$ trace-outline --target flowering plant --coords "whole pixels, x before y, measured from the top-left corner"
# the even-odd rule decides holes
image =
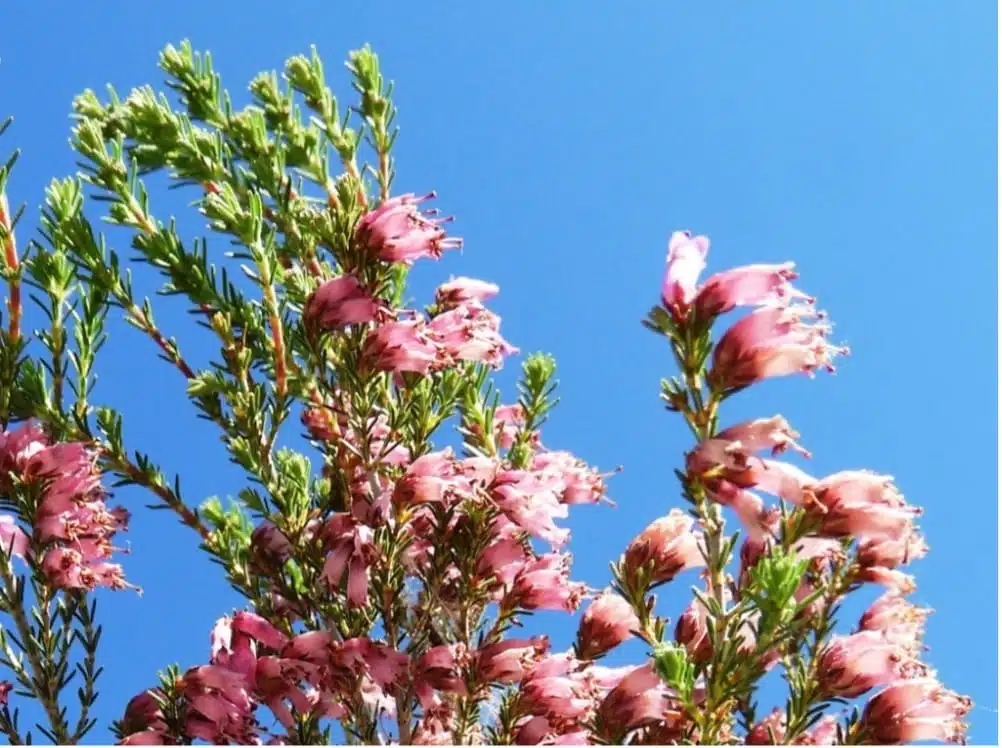
[[[819,478],[775,457],[786,451],[809,456],[782,415],[720,427],[727,400],[762,379],[829,369],[841,353],[813,299],[796,288],[793,264],[747,266],[701,278],[709,239],[680,231],[671,236],[661,299],[645,322],[673,351],[679,374],[662,383],[662,400],[690,426],[695,442],[677,473],[687,505],[656,519],[627,546],[601,591],[572,580],[565,519],[573,506],[603,502],[609,475],[543,443],[540,431],[555,403],[555,362],[542,353],[525,357],[516,399],[504,405],[491,377],[515,353],[487,304],[500,290],[488,281],[447,279],[423,309],[404,306],[409,268],[462,246],[425,197],[392,193],[395,110],[375,55],[366,47],[348,57],[358,103],[342,111],[315,52],[250,82],[251,106],[235,110],[207,56],[185,45],[165,48],[160,61],[182,108],[147,87],[103,102],[90,90],[76,98],[73,146],[84,161],[82,174],[49,185],[39,241],[20,250],[4,186],[14,158],[0,170],[0,243],[8,291],[6,326],[0,334],[0,479],[5,513],[0,518],[0,663],[10,674],[0,686],[0,729],[14,745],[30,741],[17,702],[35,698],[45,713],[36,728],[53,743],[78,743],[91,732],[99,675],[98,588],[136,590],[116,546],[130,513],[107,503],[113,486],[138,484],[178,517],[247,603],[213,623],[207,662],[167,668],[127,704],[113,731],[123,744],[241,743],[560,744],[873,744],[962,739],[971,701],[945,688],[921,659],[924,611],[906,600],[915,583],[902,567],[928,550],[914,524],[920,510],[906,503],[890,477],[858,469]],[[197,414],[212,423],[248,482],[228,508],[214,498],[193,509],[151,459],[126,448],[122,416],[92,401],[95,363],[112,310],[146,335],[183,378]],[[137,258],[163,275],[163,293],[181,295],[219,345],[218,359],[196,368],[155,321],[150,301],[135,296],[126,265],[84,214],[85,192],[107,205],[106,220],[129,231]],[[189,245],[152,211],[144,177],[157,171],[193,190],[200,215],[237,248],[214,265],[204,241]],[[573,612],[584,606],[573,647],[559,652],[546,636],[517,637],[520,620],[537,609]],[[653,591],[689,570],[701,570],[692,600],[671,630]],[[887,588],[850,634],[834,635],[838,603],[866,583]],[[603,667],[601,658],[634,636],[647,643],[651,657],[630,667]],[[764,675],[778,668],[787,683],[786,703],[763,714],[756,705]],[[33,288],[48,323],[37,333],[22,329],[25,287]],[[310,453],[281,446],[281,435],[301,428],[310,440]],[[751,310],[715,341],[714,322],[737,307]],[[725,508],[735,515],[740,532],[725,532]],[[455,422],[462,446],[441,444]]]

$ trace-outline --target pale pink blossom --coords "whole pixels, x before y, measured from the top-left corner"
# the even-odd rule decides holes
[[[606,487],[602,475],[592,467],[569,452],[561,451],[543,451],[534,456],[530,468],[538,474],[552,477],[557,483],[555,490],[562,504],[573,504],[598,503],[604,499],[608,501],[605,496]]]
[[[472,301],[483,302],[499,294],[499,287],[495,284],[480,280],[464,277],[458,277],[438,286],[435,293],[435,304],[440,310],[444,311]]]
[[[972,701],[947,689],[934,678],[898,679],[872,697],[863,710],[861,723],[868,742],[880,745],[909,744],[925,740],[932,740],[953,743],[964,743],[966,727],[963,719],[972,709]]]
[[[420,211],[417,205],[436,196],[434,192],[422,197],[416,197],[412,194],[396,197],[386,201],[362,217],[356,228],[356,240],[374,257],[385,262],[398,263],[410,263],[419,258],[428,257],[438,259],[446,249],[462,247],[462,240],[458,238],[447,238],[441,225],[451,219],[435,218],[435,211]]]
[[[874,537],[904,537],[912,531],[913,519],[921,514],[921,509],[908,505],[895,486],[891,477],[862,470],[851,470],[834,474],[820,481],[815,492],[821,512],[819,533],[831,537],[850,536],[865,540]]]
[[[0,515],[0,547],[3,553],[11,557],[17,557],[24,558],[29,548],[30,542],[28,537],[11,514]]]
[[[770,306],[757,309],[740,320],[726,332],[714,350],[708,380],[713,387],[726,391],[740,389],[762,379],[799,373],[811,374],[821,368],[834,371],[833,359],[837,356],[847,353],[848,349],[834,346],[825,339],[831,328],[820,322],[810,322],[810,318],[816,318],[820,315],[810,306]]]
[[[484,646],[475,653],[477,680],[482,683],[494,682],[507,684],[520,682],[532,669],[548,649],[549,643],[547,638],[543,636],[530,639],[508,639]]]
[[[796,441],[800,436],[780,414],[772,417],[756,419],[738,424],[725,429],[712,438],[703,440],[691,454],[688,461],[691,468],[700,473],[718,467],[733,471],[746,470],[756,453],[768,450],[775,456],[790,449],[806,457],[811,455]]]
[[[380,304],[365,290],[354,276],[346,274],[325,282],[312,293],[305,304],[303,315],[306,325],[332,331],[353,324],[364,324],[375,320],[380,309]]]
[[[754,306],[789,303],[794,300],[813,302],[812,298],[794,288],[790,282],[798,277],[792,262],[780,264],[762,264],[745,266],[724,271],[713,275],[702,284],[694,302],[697,315],[703,319],[725,313],[739,306]]]
[[[417,661],[413,668],[414,692],[423,708],[429,708],[439,701],[434,691],[463,695],[467,693],[461,669],[461,665],[466,656],[466,651],[463,645],[442,645],[428,649]]]
[[[825,695],[854,698],[877,686],[885,685],[901,677],[914,677],[925,672],[924,666],[914,660],[910,652],[898,642],[890,640],[881,633],[874,631],[862,631],[853,635],[833,637],[823,650],[819,661],[818,686]]]
[[[351,607],[365,607],[368,603],[369,567],[376,555],[372,529],[359,523],[348,514],[338,513],[329,518],[324,526],[323,535],[328,555],[323,568],[323,577],[329,586],[336,589],[347,574],[347,600]]]
[[[500,318],[477,301],[469,301],[436,315],[427,326],[427,335],[440,349],[440,355],[447,364],[461,361],[485,363],[495,369],[501,368],[504,358],[518,353],[519,349],[511,345],[500,335]]]
[[[580,620],[577,637],[577,646],[578,656],[583,659],[593,659],[604,654],[630,638],[633,631],[640,631],[640,623],[630,604],[618,594],[606,590],[595,598],[588,607]]]
[[[778,510],[766,507],[762,499],[758,496],[725,480],[720,480],[707,483],[706,487],[707,496],[718,503],[733,509],[742,525],[751,537],[758,538],[770,537],[773,533],[778,519]]]
[[[668,514],[654,521],[630,543],[620,562],[627,578],[634,579],[645,569],[649,571],[649,584],[657,584],[671,580],[681,571],[706,565],[699,547],[701,535],[693,531],[693,519],[680,510],[672,509]]]
[[[546,541],[555,547],[565,545],[570,531],[556,526],[555,519],[568,517],[568,507],[560,502],[555,490],[559,485],[529,471],[517,470],[507,470],[497,474],[489,489],[490,496],[498,507],[511,521],[530,534]]]
[[[420,320],[402,320],[385,322],[369,332],[363,344],[359,360],[366,366],[379,371],[406,372],[426,374],[439,364],[439,347],[428,335],[424,323]]]
[[[604,737],[618,741],[628,731],[656,722],[664,718],[669,707],[668,692],[662,681],[649,664],[635,669],[607,694],[598,707],[597,714],[600,723],[603,727]]]
[[[501,602],[502,610],[564,610],[574,613],[588,589],[582,584],[569,580],[570,556],[566,554],[550,553],[528,561],[517,574]]]
[[[888,640],[899,644],[912,654],[916,654],[923,648],[921,642],[924,631],[925,620],[932,611],[928,608],[921,608],[909,602],[900,595],[890,592],[881,596],[864,612],[859,622],[859,629],[863,631],[875,631],[881,633]]]
[[[837,719],[831,715],[825,715],[811,728],[797,738],[796,744],[801,745],[812,745],[816,746],[829,745],[837,745],[839,740],[838,731],[839,727]]]
[[[786,733],[786,711],[775,707],[770,713],[758,721],[747,734],[745,741],[745,745],[779,745],[783,743]]]
[[[706,266],[706,257],[711,242],[706,236],[693,236],[689,231],[677,231],[672,234],[669,240],[666,268],[661,294],[664,305],[679,322],[684,319],[696,295],[699,275]]]

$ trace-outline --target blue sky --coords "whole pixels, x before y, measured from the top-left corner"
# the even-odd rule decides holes
[[[989,2],[699,3],[529,3],[355,4],[364,10],[334,11],[335,4],[244,3],[237,12],[225,3],[70,3],[40,0],[4,7],[0,51],[0,114],[18,118],[0,146],[24,150],[12,183],[12,200],[30,203],[21,234],[34,222],[45,183],[74,169],[68,142],[70,99],[86,87],[160,85],[157,51],[184,38],[213,53],[225,83],[241,102],[250,77],[316,45],[345,98],[350,94],[340,65],[347,51],[369,41],[380,54],[399,106],[398,191],[437,191],[467,249],[417,272],[413,287],[418,300],[452,273],[486,278],[502,286],[496,303],[506,336],[525,351],[550,350],[559,362],[562,403],[543,436],[548,446],[569,449],[605,468],[626,467],[609,485],[617,508],[581,507],[573,520],[576,576],[599,587],[608,580],[607,564],[645,524],[681,502],[672,470],[690,444],[683,424],[658,406],[658,380],[673,373],[669,350],[638,323],[658,295],[668,232],[685,227],[712,237],[710,270],[746,263],[796,260],[804,289],[816,295],[837,325],[835,338],[854,348],[835,376],[768,383],[732,400],[724,422],[782,412],[800,431],[817,475],[863,466],[894,475],[909,500],[926,508],[922,524],[933,552],[914,568],[921,584],[914,599],[937,610],[928,625],[929,659],[946,683],[973,696],[972,743],[997,741],[997,586],[996,151],[995,10]],[[170,661],[187,666],[206,661],[210,627],[237,602],[216,570],[197,555],[192,535],[162,513],[144,511],[145,495],[124,490],[119,498],[135,512],[127,574],[146,594],[103,594],[100,602],[106,638],[99,718],[105,724]],[[123,409],[131,446],[148,452],[169,471],[180,471],[188,501],[233,494],[242,485],[212,430],[186,405],[181,380],[136,332],[116,324],[96,397]],[[178,304],[159,304],[158,319],[197,360],[212,352]],[[205,231],[181,198],[158,191],[152,206],[161,219],[180,211],[182,234],[192,239]],[[662,595],[661,613],[676,618],[688,596],[686,578]],[[548,618],[562,635],[568,644],[574,627]],[[515,364],[500,379],[511,394]],[[152,290],[154,279],[141,273],[138,286]]]

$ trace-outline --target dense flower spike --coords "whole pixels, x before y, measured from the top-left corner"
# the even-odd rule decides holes
[[[0,517],[0,539],[6,551],[23,558],[29,554],[31,545],[44,551],[37,563],[54,587],[64,589],[93,589],[99,585],[121,590],[132,587],[125,581],[122,566],[109,561],[115,549],[111,540],[116,533],[127,529],[129,513],[121,507],[110,509],[104,503],[105,491],[101,485],[96,453],[82,443],[51,444],[45,434],[29,422],[13,432],[5,433],[0,444],[0,464],[5,468],[0,483],[13,487],[15,483],[24,491],[37,492],[31,524],[31,540],[10,515]]]

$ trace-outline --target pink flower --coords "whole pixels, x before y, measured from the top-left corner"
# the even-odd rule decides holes
[[[907,594],[915,590],[914,578],[896,568],[913,560],[924,557],[928,551],[928,546],[923,538],[910,526],[899,535],[869,538],[860,542],[857,554],[857,560],[860,566],[856,579],[881,584],[899,594]]]
[[[709,639],[708,630],[709,611],[699,599],[694,597],[690,602],[676,623],[675,640],[686,648],[690,658],[695,662],[701,662],[709,660],[712,656],[712,646]]]
[[[834,637],[821,653],[818,680],[819,686],[825,695],[846,698],[854,698],[877,686],[881,686],[906,675],[913,677],[924,672],[924,667],[914,661],[906,648],[875,631],[862,631],[850,636]]]
[[[234,631],[242,633],[252,638],[261,644],[275,651],[280,651],[289,643],[289,638],[264,618],[255,613],[247,611],[240,611],[232,617],[232,627]]]
[[[309,327],[317,327],[327,330],[333,330],[354,324],[363,324],[373,321],[380,309],[379,303],[368,294],[358,281],[351,275],[346,274],[325,282],[310,295],[304,309],[304,319]]]
[[[825,715],[809,730],[797,738],[796,744],[801,745],[838,745],[838,721],[832,715]]]
[[[501,601],[502,610],[564,610],[574,613],[586,591],[585,585],[573,582],[569,578],[570,556],[566,554],[550,553],[529,561],[525,564],[515,577],[510,589]]]
[[[435,368],[439,360],[438,346],[430,339],[421,320],[389,321],[369,332],[363,344],[359,359],[363,365],[379,371],[406,372],[425,374]]]
[[[566,655],[554,655],[541,661],[521,683],[519,706],[527,713],[546,718],[551,730],[561,733],[576,728],[591,710],[593,705],[587,680],[579,671],[579,662]]]
[[[635,669],[610,691],[598,707],[597,716],[599,723],[603,728],[603,736],[616,742],[629,730],[656,722],[665,716],[669,706],[667,689],[649,664]]]
[[[427,326],[428,336],[442,349],[442,354],[447,361],[483,362],[495,369],[501,368],[504,357],[516,354],[520,351],[503,339],[500,334],[500,318],[477,301],[469,301],[436,315]]]
[[[711,243],[706,236],[693,236],[689,231],[678,231],[671,235],[669,242],[665,276],[662,285],[662,302],[678,321],[683,320],[696,294],[698,277],[706,265],[705,259]]]
[[[562,504],[573,504],[597,503],[605,498],[606,487],[602,476],[593,468],[570,453],[562,451],[545,451],[534,456],[531,465],[532,470],[538,474],[553,478],[556,483],[555,490]]]
[[[0,516],[0,549],[10,557],[18,557],[23,558],[28,551],[30,540],[17,523],[13,515],[5,514]]]
[[[752,538],[761,538],[771,536],[774,530],[778,517],[778,509],[766,509],[763,500],[755,494],[738,487],[727,481],[721,480],[707,484],[706,489],[708,497],[717,502],[734,510],[742,524]]]
[[[630,604],[622,597],[607,590],[594,599],[585,612],[580,621],[577,638],[578,655],[581,659],[588,660],[597,658],[630,638],[632,632],[640,630],[640,623]]]
[[[889,536],[902,538],[910,533],[913,525],[912,519],[921,514],[921,509],[908,505],[894,485],[891,477],[878,475],[868,471],[854,470],[837,473],[821,480],[816,489],[817,498],[822,512],[819,533],[831,537],[851,536],[862,539]]]
[[[532,669],[549,647],[548,639],[544,636],[530,639],[509,639],[484,646],[475,653],[477,679],[479,683],[497,683],[508,684],[520,682]]]
[[[234,630],[232,617],[223,617],[218,620],[210,635],[210,664],[220,666],[243,676],[248,683],[252,683],[257,659],[257,648],[252,638],[244,632]]]
[[[449,503],[453,500],[470,494],[471,489],[460,479],[453,452],[449,449],[421,456],[409,465],[405,473],[395,484],[392,495],[392,504],[399,508],[414,507],[430,503]]]
[[[23,471],[27,462],[33,455],[47,447],[49,443],[48,438],[37,422],[26,422],[15,430],[0,433],[0,473],[19,472]],[[10,486],[10,480],[4,475],[1,483],[5,488]]]
[[[292,550],[292,542],[275,525],[267,521],[263,521],[251,534],[251,555],[258,561],[273,562],[278,565],[282,564],[290,557]]]
[[[786,715],[785,710],[776,708],[752,727],[745,740],[745,745],[782,745],[786,732]]]
[[[649,573],[648,580],[649,585],[670,581],[681,571],[706,565],[699,548],[701,535],[692,531],[693,519],[681,511],[673,508],[667,515],[656,520],[630,543],[620,563],[628,580],[634,580],[642,573]]]
[[[716,467],[732,471],[746,470],[753,462],[753,456],[757,453],[768,449],[775,456],[789,449],[809,458],[811,454],[796,442],[799,435],[780,414],[769,418],[762,418],[738,424],[722,431],[714,437],[701,442],[687,459],[690,468],[699,474]]]
[[[434,691],[439,691],[463,695],[467,693],[460,666],[460,660],[466,657],[462,645],[443,645],[430,648],[418,660],[414,668],[414,691],[423,708],[428,708],[438,703]]]
[[[152,730],[144,730],[127,735],[119,744],[122,745],[168,745],[168,740],[167,735],[163,732]],[[173,744],[173,739],[170,743]]]
[[[480,554],[477,565],[477,574],[481,579],[494,581],[505,586],[510,586],[516,576],[528,560],[528,553],[521,530],[502,515],[495,520],[491,536],[496,539]]]
[[[738,390],[762,379],[799,373],[812,374],[820,367],[834,372],[833,360],[835,356],[848,353],[848,349],[833,346],[825,339],[831,328],[819,322],[804,321],[822,316],[810,306],[770,306],[757,309],[739,321],[726,332],[714,350],[708,380],[712,387],[722,391]]]
[[[12,683],[3,679],[0,683],[0,705],[6,706],[8,703],[9,694],[13,687]]]
[[[702,285],[695,299],[694,306],[698,317],[706,319],[725,313],[739,306],[759,306],[767,304],[782,304],[798,298],[812,304],[813,299],[794,288],[789,282],[797,278],[793,262],[775,265],[761,264],[741,267],[715,274]]]
[[[359,523],[350,515],[343,513],[334,514],[326,523],[323,532],[326,548],[329,554],[325,562],[322,574],[330,588],[337,588],[347,573],[347,599],[350,607],[365,607],[368,603],[369,565],[374,559],[377,551],[373,543],[373,529]]]
[[[555,519],[568,517],[568,507],[560,502],[555,490],[561,487],[553,481],[526,471],[518,470],[508,470],[497,475],[490,488],[490,496],[498,507],[511,521],[530,534],[548,542],[553,546],[561,546],[566,543],[570,532],[555,525]]]
[[[941,741],[951,743],[964,743],[966,726],[962,719],[970,712],[973,705],[970,699],[948,690],[934,678],[896,680],[871,698],[863,710],[861,723],[868,742],[879,745],[909,744],[925,740]]]
[[[499,287],[492,283],[464,277],[459,277],[442,284],[436,289],[435,298],[436,305],[440,310],[445,311],[472,301],[483,302],[499,294]]]
[[[920,608],[910,603],[900,595],[890,592],[877,599],[864,613],[859,622],[860,631],[873,631],[881,633],[886,639],[902,646],[910,653],[915,654],[922,649],[921,641],[924,630],[925,619],[933,610],[926,608]]]
[[[452,219],[434,218],[435,211],[420,212],[417,207],[420,203],[435,197],[434,192],[416,199],[412,193],[388,200],[361,218],[356,229],[356,239],[371,255],[380,260],[393,263],[409,263],[424,257],[439,258],[446,249],[462,247],[462,240],[458,238],[448,238],[440,225]]]
[[[157,698],[163,698],[164,694],[160,688],[145,690],[128,701],[122,721],[122,727],[129,733],[137,733],[144,730],[163,731],[167,727],[162,710]]]

